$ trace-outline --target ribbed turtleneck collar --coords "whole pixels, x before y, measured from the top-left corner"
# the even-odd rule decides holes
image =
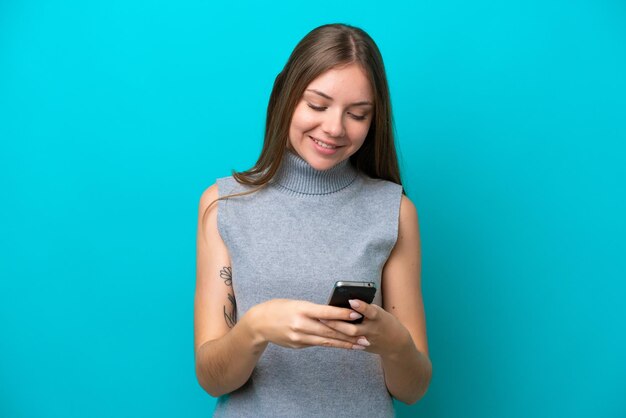
[[[318,170],[314,168],[305,160],[293,151],[286,148],[281,165],[274,177],[273,181],[283,188],[295,194],[314,195],[322,195],[336,192],[348,186],[356,179],[358,172],[351,164],[349,158],[326,170]]]

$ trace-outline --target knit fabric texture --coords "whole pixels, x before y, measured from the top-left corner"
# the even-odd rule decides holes
[[[370,178],[353,167],[348,158],[327,170],[316,170],[297,154],[286,149],[279,171],[265,188],[251,194],[218,201],[218,230],[227,247],[231,260],[233,289],[237,305],[237,317],[241,318],[251,307],[274,298],[296,299],[327,305],[335,281],[370,281],[376,283],[377,291],[373,303],[382,306],[381,272],[397,239],[402,186],[389,181]],[[261,357],[248,382],[238,389],[218,399],[214,417],[394,417],[392,399],[386,388],[380,356],[364,351],[322,347],[286,348],[270,343]],[[252,189],[239,183],[230,176],[216,179],[220,196]]]

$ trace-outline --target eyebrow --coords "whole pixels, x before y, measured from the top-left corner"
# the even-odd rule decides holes
[[[322,92],[318,90],[312,89],[308,89],[305,91],[309,91],[317,94],[327,99],[332,100],[333,100],[333,98]],[[369,101],[361,101],[353,103],[349,106],[361,106],[366,105],[373,106],[373,103]]]

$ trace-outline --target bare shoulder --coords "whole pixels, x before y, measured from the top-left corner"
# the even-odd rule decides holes
[[[402,195],[400,204],[399,225],[399,232],[401,236],[403,232],[405,233],[411,230],[418,230],[418,218],[417,209],[414,203],[406,195]]]
[[[414,204],[409,197],[403,194],[401,198],[400,208],[401,212],[412,215],[417,216],[417,212],[416,208]]]
[[[219,196],[218,187],[218,183],[215,182],[204,190],[201,195],[199,200],[198,215],[198,225],[200,230],[207,236],[215,235],[213,232],[217,230],[217,209],[219,202],[217,200]]]
[[[217,182],[211,185],[205,189],[202,193],[200,197],[200,208],[206,208],[219,197],[218,185]]]

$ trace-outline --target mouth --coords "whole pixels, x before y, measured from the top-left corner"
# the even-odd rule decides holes
[[[323,148],[330,149],[335,149],[343,147],[341,146],[336,145],[326,142],[325,142],[311,136],[309,136],[313,141],[321,147]]]

